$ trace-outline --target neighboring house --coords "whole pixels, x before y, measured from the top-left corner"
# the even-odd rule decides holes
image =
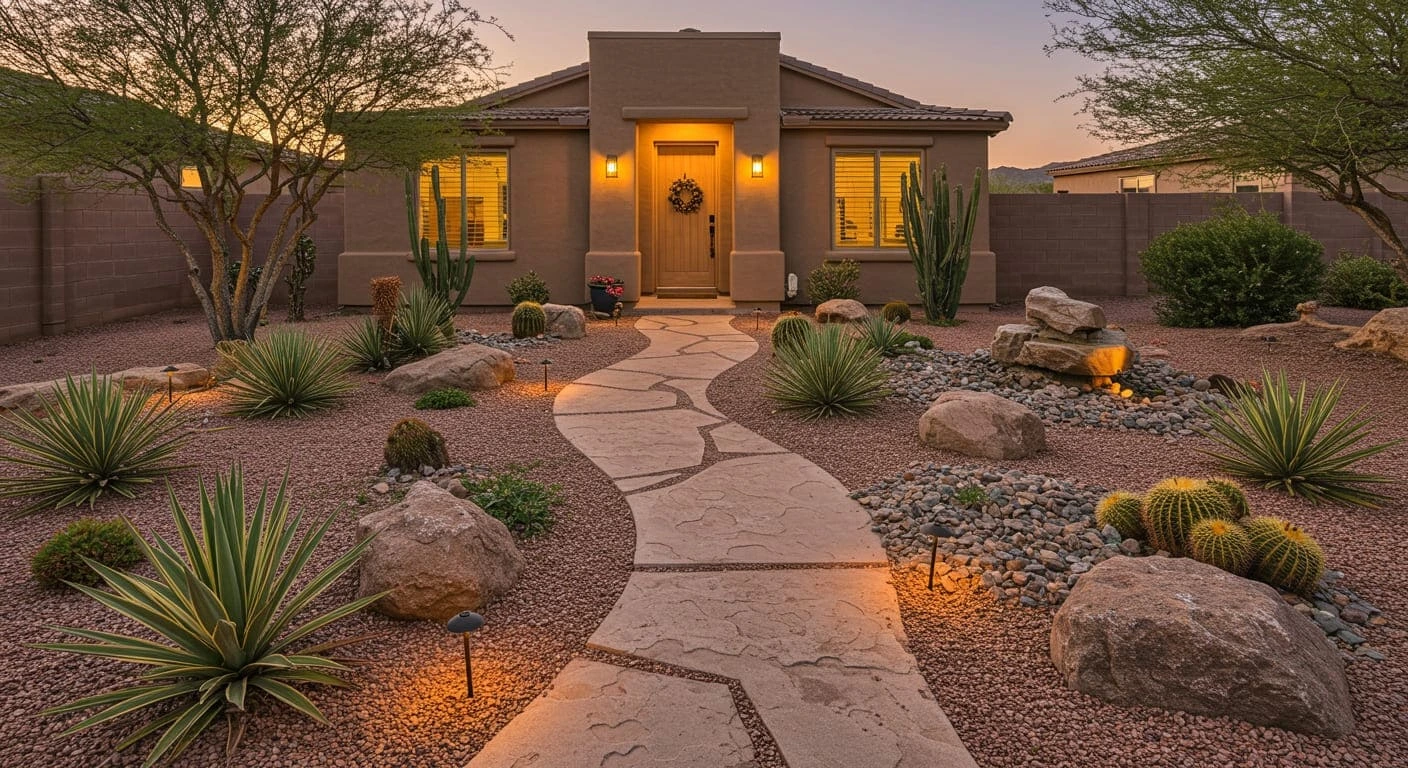
[[[1121,150],[1066,163],[1056,164],[1048,168],[1056,193],[1098,194],[1107,193],[1186,193],[1209,192],[1233,193],[1283,192],[1292,190],[1290,180],[1284,176],[1269,178],[1256,177],[1246,178],[1206,174],[1207,157],[1170,158],[1161,142]]]
[[[737,304],[775,306],[784,299],[789,272],[804,286],[806,274],[825,260],[854,259],[862,263],[861,298],[873,302],[915,297],[914,274],[906,248],[899,202],[900,176],[916,161],[926,174],[946,164],[952,181],[969,187],[975,168],[986,173],[989,138],[1010,126],[1011,115],[1003,112],[931,106],[780,53],[779,33],[589,32],[590,61],[497,92],[472,104],[484,111],[465,113],[467,131],[487,120],[495,135],[479,135],[464,155],[439,162],[452,248],[458,246],[462,219],[478,265],[467,305],[505,304],[507,282],[532,269],[548,281],[555,301],[585,301],[587,276],[602,274],[624,278],[629,302],[646,295],[683,298],[728,296]],[[361,173],[347,180],[344,248],[338,267],[340,304],[366,305],[370,278],[391,273],[413,280],[402,179]],[[994,302],[996,277],[985,196],[973,242],[965,303]],[[427,173],[421,172],[418,232],[436,237]]]

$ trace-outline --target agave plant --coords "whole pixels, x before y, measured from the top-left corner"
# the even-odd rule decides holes
[[[910,334],[902,330],[900,325],[882,317],[870,316],[858,325],[858,338],[869,347],[878,353],[886,357],[892,357],[905,351],[904,344],[910,339]]]
[[[230,382],[234,414],[249,417],[300,417],[335,404],[348,395],[356,386],[346,375],[348,362],[333,344],[319,340],[300,331],[281,329],[271,333],[266,337],[232,349],[230,355],[236,378]]]
[[[1202,451],[1218,460],[1225,472],[1316,502],[1331,501],[1374,508],[1391,498],[1361,486],[1394,482],[1391,478],[1352,470],[1354,463],[1394,446],[1399,441],[1359,447],[1369,434],[1369,419],[1361,417],[1364,408],[1357,409],[1350,416],[1327,427],[1342,394],[1341,382],[1314,392],[1307,400],[1307,385],[1303,381],[1297,390],[1290,385],[1284,371],[1275,376],[1264,371],[1259,393],[1253,386],[1235,389],[1226,405],[1204,406],[1212,427],[1202,433],[1217,443],[1218,449]]]
[[[454,333],[451,309],[440,296],[421,288],[417,288],[405,293],[394,316],[394,328],[390,340],[391,353],[397,361],[415,359],[433,355],[453,345]]]
[[[362,638],[304,645],[310,635],[368,605],[382,595],[371,595],[312,616],[303,615],[315,599],[357,562],[371,539],[361,541],[309,579],[303,573],[336,516],[311,524],[300,538],[302,514],[290,514],[286,476],[271,501],[265,487],[250,515],[245,500],[242,470],[237,464],[228,475],[217,475],[212,491],[201,481],[199,531],[194,529],[173,492],[169,501],[180,548],[156,534],[150,543],[131,528],[145,557],[155,568],[156,579],[123,572],[89,560],[109,589],[72,585],[95,601],[147,630],[141,637],[73,627],[50,628],[82,641],[38,644],[40,649],[116,660],[149,668],[124,688],[87,697],[47,710],[47,716],[98,710],[65,731],[65,736],[120,718],[145,714],[149,718],[116,747],[119,751],[160,732],[143,765],[175,758],[224,713],[230,718],[229,748],[233,749],[240,732],[238,716],[259,698],[281,703],[319,722],[327,722],[315,705],[295,686],[302,683],[345,685],[336,675],[349,667],[324,653]]]
[[[807,420],[842,415],[857,415],[871,408],[887,395],[887,376],[881,365],[881,356],[861,341],[851,336],[840,325],[829,325],[791,344],[776,349],[774,360],[764,375],[767,394],[785,410],[798,410]]]
[[[0,497],[31,497],[31,502],[19,510],[20,516],[49,508],[86,504],[91,507],[105,492],[131,498],[142,488],[181,466],[173,463],[174,456],[191,435],[189,420],[180,403],[150,402],[151,390],[124,391],[122,383],[92,375],[78,378],[67,377],[62,385],[55,385],[51,397],[43,398],[43,417],[22,409],[5,414],[0,426],[0,439],[15,450],[0,456],[1,461],[22,467],[23,475],[0,478]]]
[[[350,333],[338,342],[342,351],[355,367],[367,371],[387,370],[395,366],[388,349],[387,335],[380,321],[371,316],[365,316],[354,326]]]

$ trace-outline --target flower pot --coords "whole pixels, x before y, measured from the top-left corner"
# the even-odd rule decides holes
[[[614,311],[615,305],[621,300],[607,292],[609,286],[603,285],[589,285],[592,306],[595,311],[608,314]]]

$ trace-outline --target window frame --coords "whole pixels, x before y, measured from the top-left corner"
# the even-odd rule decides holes
[[[1157,174],[1142,173],[1134,175],[1118,177],[1118,192],[1122,194],[1152,194],[1157,192]],[[1140,188],[1138,181],[1145,178],[1149,179],[1149,185],[1147,190]],[[1131,189],[1125,189],[1125,183],[1128,180],[1135,180],[1135,187]]]
[[[503,236],[502,245],[467,247],[470,253],[512,254],[511,210],[510,205],[512,190],[511,174],[513,169],[509,148],[472,149],[463,149],[458,153],[459,167],[459,184],[458,197],[462,223],[467,224],[468,176],[469,158],[473,156],[502,156],[504,160],[504,181],[498,184],[497,194],[499,198],[503,223]],[[418,193],[416,202],[417,208],[417,220],[421,227],[421,232],[425,232],[425,195]],[[444,164],[448,159],[422,162],[420,177],[429,176],[429,166]],[[458,243],[450,243],[451,248],[458,248]],[[418,178],[417,189],[421,185]]]
[[[828,216],[830,220],[830,236],[828,252],[907,251],[908,244],[887,245],[882,235],[881,206],[881,155],[917,156],[921,178],[924,172],[926,153],[923,148],[874,146],[870,147],[836,147],[831,149],[828,172],[829,186]],[[874,178],[872,196],[872,237],[869,243],[843,244],[838,231],[841,224],[840,210],[844,207],[837,195],[836,159],[843,155],[861,156],[868,155],[872,157]]]

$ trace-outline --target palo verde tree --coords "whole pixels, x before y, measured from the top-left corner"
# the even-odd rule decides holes
[[[1104,70],[1081,78],[1075,94],[1085,96],[1084,109],[1097,136],[1122,143],[1165,140],[1165,158],[1206,160],[1205,174],[1256,176],[1284,174],[1359,215],[1393,252],[1397,272],[1408,280],[1408,249],[1383,206],[1385,200],[1408,201],[1408,190],[1391,182],[1408,168],[1408,3],[1398,0],[1046,0],[1047,10],[1056,17],[1052,50],[1072,50],[1104,65]]]
[[[66,188],[109,188],[136,191],[146,197],[161,229],[180,248],[214,340],[250,339],[295,244],[316,220],[318,204],[344,174],[363,169],[403,169],[452,150],[461,125],[436,109],[465,103],[497,82],[480,30],[498,28],[495,21],[450,0],[0,0],[0,173],[22,180],[54,174]],[[193,244],[181,236],[180,216],[188,218],[199,236]]]

